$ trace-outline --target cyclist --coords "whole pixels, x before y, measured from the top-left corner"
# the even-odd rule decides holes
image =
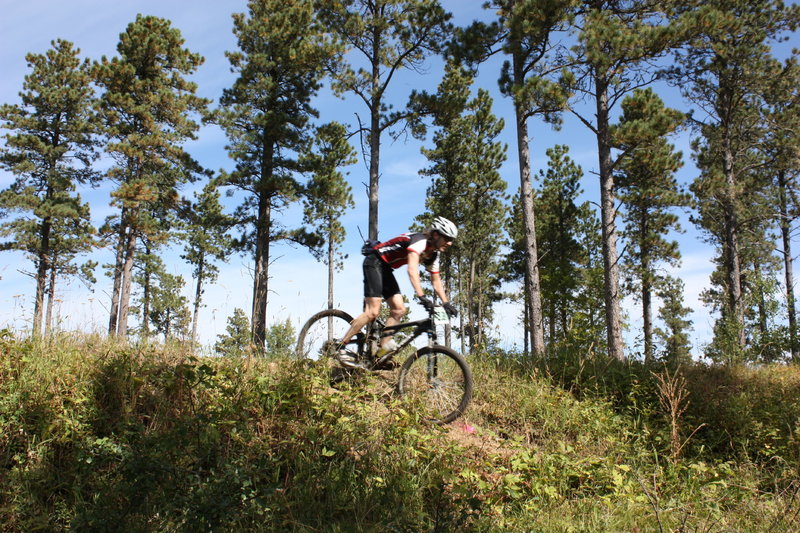
[[[432,301],[425,295],[420,282],[419,265],[425,266],[429,273],[434,291],[441,301],[449,316],[457,316],[457,309],[449,302],[442,283],[439,271],[439,255],[450,247],[457,236],[458,230],[454,223],[444,217],[436,216],[427,231],[416,233],[405,233],[388,241],[380,243],[370,248],[363,263],[364,281],[364,312],[353,320],[349,329],[340,340],[338,355],[339,360],[344,366],[351,367],[360,366],[354,354],[344,348],[346,343],[367,324],[379,316],[382,299],[386,300],[390,310],[390,316],[386,322],[387,326],[398,324],[407,311],[393,270],[404,265],[408,265],[408,275],[417,300],[426,310],[431,311],[434,305]],[[387,335],[382,342],[383,353],[396,347],[391,337]]]

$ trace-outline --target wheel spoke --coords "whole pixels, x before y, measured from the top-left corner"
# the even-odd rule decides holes
[[[328,310],[316,314],[304,325],[299,335],[296,350],[297,356],[303,358],[318,359],[332,355],[338,348],[337,342],[348,330],[352,319],[348,314],[337,310]],[[354,347],[355,343],[350,348]]]
[[[426,417],[437,422],[448,422],[460,415],[471,398],[472,384],[471,374],[466,364],[458,354],[442,347],[420,350],[419,355],[412,357],[403,366],[398,387],[399,391],[410,398],[418,408],[423,409]]]

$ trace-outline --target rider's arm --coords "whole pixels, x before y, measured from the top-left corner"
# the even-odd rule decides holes
[[[421,284],[419,270],[419,261],[420,257],[419,254],[413,251],[409,251],[407,263],[409,279],[415,292],[416,296],[423,296],[424,292]]]
[[[442,282],[440,274],[437,272],[431,272],[431,280],[433,288],[436,294],[440,300],[443,304],[449,302],[445,292]]]
[[[424,292],[421,284],[419,270],[419,255],[411,250],[408,255],[408,275],[413,288],[417,296],[423,296]],[[442,283],[440,274],[437,272],[431,272],[431,280],[434,291],[442,303],[449,302]]]

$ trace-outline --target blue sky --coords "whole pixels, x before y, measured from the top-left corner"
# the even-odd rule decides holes
[[[230,14],[246,10],[246,0],[119,0],[110,3],[97,0],[31,0],[27,2],[0,0],[0,68],[0,103],[18,103],[24,76],[29,72],[24,57],[27,52],[44,53],[54,38],[71,40],[87,58],[115,55],[119,35],[138,13],[168,18],[182,33],[187,48],[206,57],[195,77],[201,95],[216,100],[234,78],[223,52],[236,49]],[[386,135],[383,140],[381,169],[380,236],[385,238],[406,231],[415,216],[423,211],[427,181],[417,173],[427,165],[416,140],[392,140]],[[324,307],[326,270],[305,251],[282,245],[274,248],[270,277],[271,292],[268,310],[270,323],[290,318],[297,328],[308,315]],[[249,313],[252,281],[250,258],[232,254],[220,268],[219,282],[207,289],[201,320],[200,341],[211,344],[224,331],[227,319],[238,306]],[[357,228],[367,234],[367,205],[364,183],[369,179],[366,165],[362,161],[348,169],[357,207],[342,219],[349,234],[344,247],[350,257],[336,279],[337,305],[355,314],[360,309],[361,295],[360,240]],[[530,121],[532,164],[535,173],[546,164],[545,150],[556,144],[568,144],[571,157],[583,167],[585,198],[598,202],[596,148],[589,131],[568,115],[563,128],[557,132],[537,121]],[[684,260],[678,273],[686,285],[686,304],[694,309],[694,342],[696,346],[708,341],[712,320],[697,299],[700,291],[707,286],[713,251],[703,243],[684,216],[685,234],[678,236]],[[98,283],[91,292],[77,282],[62,285],[58,294],[62,329],[105,332],[110,300],[110,281],[98,270]],[[31,269],[31,264],[20,254],[5,252],[0,258],[0,325],[22,330],[30,326],[34,281],[19,271]],[[495,98],[495,114],[506,119],[506,130],[502,139],[509,144],[508,160],[502,171],[511,192],[519,186],[511,104],[497,92],[499,60],[482,66],[476,85],[490,90]],[[205,166],[215,170],[233,167],[224,149],[225,137],[217,127],[207,126],[199,134],[199,139],[185,146]],[[396,106],[403,105],[411,89],[427,88],[433,91],[441,78],[441,62],[435,61],[423,75],[409,73],[395,79],[390,96]],[[355,125],[357,113],[364,117],[365,109],[353,99],[342,100],[324,92],[316,102],[321,121],[335,120]],[[518,324],[519,307],[509,304],[498,306],[496,334],[506,346],[518,342],[522,331]],[[462,25],[485,15],[481,0],[443,0],[443,5],[454,13],[454,22]],[[98,225],[111,210],[107,187],[82,192],[83,197],[91,202],[93,217]],[[688,184],[696,172],[688,158],[690,136],[685,133],[672,140],[688,160],[679,177]],[[628,352],[636,352],[638,309],[632,301],[624,302],[631,321]],[[172,253],[167,262],[174,273],[182,274],[187,281],[186,296],[193,294],[190,270]],[[13,179],[6,171],[0,171],[0,188],[5,188]],[[296,209],[284,212],[288,224],[300,217]],[[100,262],[112,261],[109,250],[95,254]],[[673,93],[661,94],[671,105],[680,106]],[[401,287],[408,294],[410,285],[401,271]]]

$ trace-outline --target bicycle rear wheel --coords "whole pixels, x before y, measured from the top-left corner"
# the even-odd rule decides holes
[[[338,347],[333,345],[347,332],[353,319],[348,313],[335,309],[328,309],[315,314],[307,321],[300,331],[295,351],[297,357],[302,358],[318,359],[330,355],[332,350]],[[360,354],[360,337],[355,335],[346,348]]]
[[[422,348],[404,362],[401,369],[397,387],[398,393],[406,396],[423,408],[425,417],[433,422],[441,424],[450,422],[463,414],[472,397],[473,381],[470,368],[461,355],[449,348],[437,345]]]

